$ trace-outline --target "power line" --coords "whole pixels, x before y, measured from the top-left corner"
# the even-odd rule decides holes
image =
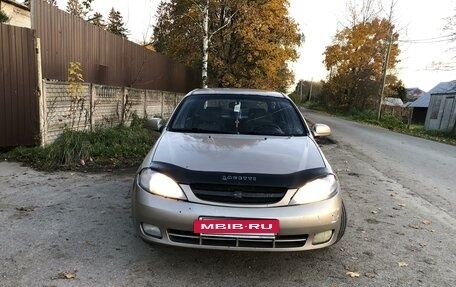
[[[452,41],[456,39],[456,34],[450,34],[448,35],[440,36],[431,38],[415,39],[402,40],[398,40],[398,41],[403,43],[418,44],[425,44],[434,43],[447,42]]]

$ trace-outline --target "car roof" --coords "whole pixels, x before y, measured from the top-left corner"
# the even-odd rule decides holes
[[[256,95],[274,97],[279,97],[283,98],[287,97],[282,93],[273,91],[260,90],[256,89],[250,89],[230,88],[206,88],[202,89],[196,89],[190,92],[188,95],[244,95]]]

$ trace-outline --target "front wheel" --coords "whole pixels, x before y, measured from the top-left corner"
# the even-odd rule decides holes
[[[343,200],[342,203],[342,209],[341,220],[341,224],[338,235],[337,234],[337,239],[335,243],[337,243],[343,236],[344,235],[347,223],[347,214],[345,206]]]

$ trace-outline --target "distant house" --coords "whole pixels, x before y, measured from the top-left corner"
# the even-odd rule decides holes
[[[412,123],[425,124],[430,100],[432,94],[445,93],[451,92],[455,90],[456,84],[456,80],[448,82],[442,82],[437,85],[433,88],[421,96],[415,101],[411,103],[408,107],[413,108]]]
[[[453,91],[444,93],[439,93],[431,94],[429,106],[425,124],[425,130],[434,130],[451,131],[456,132],[456,84]]]
[[[383,100],[383,105],[389,106],[404,107],[404,104],[402,100],[403,99],[390,97],[385,97]]]
[[[425,93],[424,91],[418,88],[407,88],[406,90],[407,94],[406,98],[408,102],[412,102],[416,100]]]
[[[22,4],[12,0],[0,0],[0,7],[10,19],[5,23],[10,25],[28,28],[31,28],[31,20],[30,9],[26,6]]]
[[[383,100],[382,105],[382,109],[383,113],[388,113],[394,115],[403,116],[406,110],[403,102],[402,99],[398,98],[390,97],[385,97]]]

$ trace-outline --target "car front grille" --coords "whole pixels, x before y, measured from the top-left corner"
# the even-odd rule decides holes
[[[187,231],[169,229],[168,232],[169,239],[173,242],[193,245],[208,246],[230,247],[251,248],[264,248],[268,249],[281,248],[296,248],[303,247],[307,241],[308,235],[278,235],[271,238],[258,238],[236,237],[215,236],[217,235],[206,236]]]
[[[205,184],[197,184],[191,184],[190,186],[195,196],[202,200],[225,203],[250,204],[270,204],[279,202],[285,195],[287,191],[287,188],[275,187],[265,187],[242,185]]]

